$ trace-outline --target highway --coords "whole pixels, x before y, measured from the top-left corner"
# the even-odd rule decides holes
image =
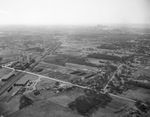
[[[43,52],[45,53],[43,53],[39,56],[38,56],[33,59],[29,62],[29,65],[26,65],[26,64],[21,68],[25,68],[23,70],[25,69],[32,64],[33,64],[31,71],[33,68],[34,67],[42,60],[40,59],[42,59],[47,55],[55,51],[61,44],[61,42],[58,42],[54,44],[50,44],[50,47]],[[15,70],[14,68],[10,68],[16,71],[13,72],[17,75],[14,76],[0,88],[0,96],[8,89],[17,81],[26,73],[19,70]],[[35,61],[34,65],[31,61],[34,60],[35,60]],[[5,67],[7,66],[2,66]],[[20,72],[15,72],[18,71]]]

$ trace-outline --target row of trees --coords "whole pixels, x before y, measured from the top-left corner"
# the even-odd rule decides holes
[[[135,86],[144,88],[149,89],[150,89],[150,83],[146,83],[133,80],[128,80],[126,83],[130,85],[134,85]]]
[[[121,57],[113,55],[109,55],[100,53],[94,53],[90,54],[86,57],[92,58],[101,59],[113,61],[119,61],[124,62],[134,57],[134,55],[129,56],[125,56]]]
[[[0,59],[0,68],[2,68],[1,63],[3,59],[2,58],[1,56]]]

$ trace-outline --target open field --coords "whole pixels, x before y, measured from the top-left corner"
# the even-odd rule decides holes
[[[50,77],[56,79],[64,80],[65,81],[69,81],[71,77],[71,75],[69,74],[65,74],[58,71],[54,71],[47,69],[45,70],[44,70],[41,72],[39,74]]]
[[[45,78],[41,79],[40,80],[36,85],[36,89],[40,89],[48,87],[53,87],[54,86],[56,82],[49,79],[43,79]]]
[[[1,70],[0,68],[0,79],[4,76],[11,72],[12,70],[6,68],[2,68]]]
[[[135,107],[134,104],[134,103],[126,101],[126,100],[114,97],[110,103],[107,103],[109,104],[105,106],[107,107],[103,108],[99,107],[92,115],[92,117],[123,117],[123,113],[126,113],[126,109],[129,109],[131,107]]]
[[[45,62],[42,62],[36,67],[39,68],[37,67],[50,69],[52,70],[55,70],[59,68],[59,66],[53,64],[49,64]],[[34,70],[36,70],[35,68]]]
[[[59,71],[63,73],[66,73],[67,74],[73,71],[73,69],[67,67],[54,64],[47,63],[45,62],[41,62],[34,70],[33,72],[42,72],[44,70]]]
[[[145,102],[150,102],[150,90],[149,89],[139,88],[137,89],[131,89],[123,93],[122,96],[129,98],[138,99],[139,100],[143,100]]]
[[[134,73],[134,76],[141,76],[139,75],[144,74],[146,76],[150,76],[150,71],[149,67],[141,67],[141,69],[140,67],[136,73]]]
[[[1,104],[0,105],[1,111],[0,109],[0,114],[5,115],[7,115],[14,112],[19,110],[19,105],[20,105],[19,101],[20,99],[20,95],[16,95],[18,96],[13,96],[13,98],[10,98],[12,99],[8,101],[4,103],[4,102]],[[10,97],[5,97],[8,98]]]
[[[66,107],[64,107],[49,101],[39,101],[30,106],[14,113],[6,117],[83,117],[81,116],[80,115],[73,112]]]
[[[34,81],[38,79],[38,77],[30,74],[25,74],[25,75],[15,83],[19,84],[23,84],[27,81],[29,80]]]
[[[82,56],[86,53],[82,52],[82,48],[76,48],[77,45],[73,45],[76,46],[74,48],[70,45],[66,46],[62,46],[60,49],[59,51],[58,49],[58,53],[69,55],[76,56]]]
[[[75,56],[62,54],[58,54],[58,55],[50,57],[47,57],[43,60],[44,62],[58,65],[62,66],[66,66],[66,63],[70,63],[79,65],[83,65],[83,66],[87,67],[91,68],[90,67],[94,69],[96,69],[96,67],[102,67],[99,65],[93,64],[87,61],[87,58],[84,56]]]
[[[49,100],[56,103],[65,107],[68,107],[68,104],[73,101],[78,97],[81,95],[83,95],[83,90],[81,89],[75,88],[77,89],[68,90],[61,92],[57,94],[51,98],[47,99],[48,100]]]

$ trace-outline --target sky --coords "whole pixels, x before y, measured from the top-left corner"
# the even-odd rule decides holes
[[[0,0],[0,25],[18,24],[29,25],[88,25],[107,24],[150,24],[150,0]]]

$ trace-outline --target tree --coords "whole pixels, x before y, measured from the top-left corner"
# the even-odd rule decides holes
[[[146,113],[147,111],[147,109],[145,105],[141,103],[143,102],[139,100],[137,100],[135,104],[136,107],[141,111]]]
[[[0,65],[2,60],[3,60],[1,56],[0,58]]]
[[[75,99],[76,100],[68,104],[68,107],[73,110],[75,110],[76,109],[78,113],[85,115],[85,114],[89,112],[89,110],[93,109],[91,108],[96,108],[97,106],[104,107],[110,102],[112,98],[107,93],[105,94],[98,92],[97,92],[90,90],[85,90],[85,95],[79,96],[79,97]]]
[[[0,68],[2,68],[1,63],[2,59],[3,60],[1,56],[0,59]]]
[[[32,100],[26,96],[24,95],[20,98],[20,102],[19,100],[20,104],[19,109],[21,109],[30,105],[33,104],[33,100]]]

